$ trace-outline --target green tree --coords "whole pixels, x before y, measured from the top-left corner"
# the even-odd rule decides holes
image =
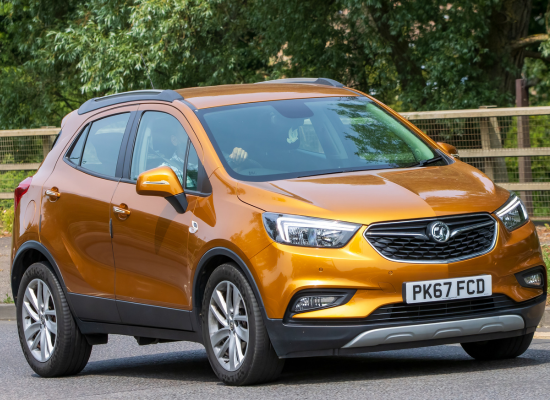
[[[47,51],[49,40],[48,35],[51,30],[63,29],[72,13],[73,7],[70,1],[0,0],[0,129],[28,128],[49,125],[59,125],[63,116],[84,101],[87,96],[81,94],[79,82],[75,80],[76,66],[61,61]]]
[[[482,104],[513,105],[514,81],[523,73],[536,80],[542,92],[550,80],[546,67],[548,60],[548,0],[460,0],[452,2],[435,0],[216,0],[0,0],[0,128],[21,128],[59,124],[62,116],[90,97],[128,90],[148,88],[173,88],[230,83],[244,83],[289,76],[325,76],[374,95],[392,106],[404,110],[475,108]]]

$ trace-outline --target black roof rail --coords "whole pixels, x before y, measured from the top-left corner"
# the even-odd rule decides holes
[[[85,102],[78,110],[78,114],[80,115],[105,107],[117,104],[128,102],[144,100],[154,100],[172,102],[175,100],[183,100],[184,98],[178,93],[172,90],[137,90],[139,91],[134,91],[119,93],[102,97],[93,98]]]
[[[335,80],[328,78],[284,78],[286,79],[268,80],[270,81],[257,82],[258,84],[269,83],[286,83],[307,84],[317,84],[331,86],[340,88],[345,86],[343,84]]]

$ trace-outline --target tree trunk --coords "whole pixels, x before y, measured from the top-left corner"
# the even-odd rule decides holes
[[[499,9],[495,10],[490,20],[490,31],[488,38],[487,46],[489,51],[488,56],[492,58],[492,62],[484,62],[487,76],[492,77],[499,78],[501,91],[510,95],[510,98],[515,95],[515,80],[521,78],[521,71],[523,67],[525,54],[524,48],[515,46],[519,39],[526,37],[528,33],[529,21],[531,13],[531,0],[503,0]]]
[[[411,57],[411,52],[410,43],[399,31],[397,34],[392,33],[392,29],[388,21],[377,18],[372,18],[371,21],[381,37],[389,46],[391,50],[390,54],[397,72],[402,93],[413,92],[423,93],[422,92],[426,86],[426,83],[421,66],[414,61]],[[379,9],[374,10],[372,6],[367,6],[368,11],[372,16],[377,13],[384,14],[390,14],[394,2],[386,1],[382,1]],[[422,105],[427,101],[423,95],[419,103]]]

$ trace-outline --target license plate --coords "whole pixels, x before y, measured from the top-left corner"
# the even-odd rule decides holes
[[[492,279],[491,275],[482,275],[480,276],[446,279],[412,282],[407,282],[403,284],[403,297],[406,304],[440,301],[455,299],[461,299],[488,296],[492,294]]]

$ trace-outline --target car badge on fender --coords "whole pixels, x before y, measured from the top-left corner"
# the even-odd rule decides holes
[[[444,243],[448,241],[452,232],[446,223],[440,221],[436,221],[429,224],[427,229],[427,233],[430,238],[435,242],[440,243]]]

